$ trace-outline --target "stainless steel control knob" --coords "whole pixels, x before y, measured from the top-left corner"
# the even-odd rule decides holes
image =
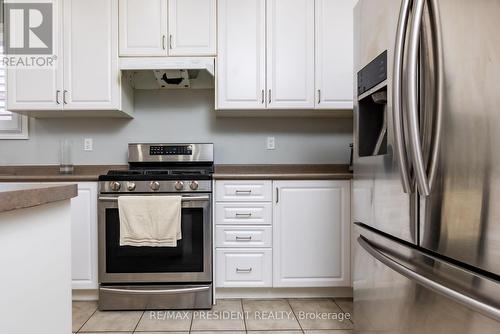
[[[175,189],[179,191],[183,190],[184,188],[184,183],[181,181],[177,181],[175,184]]]
[[[156,191],[158,191],[160,188],[160,183],[158,181],[154,181],[150,183],[150,186],[151,190]]]
[[[192,181],[190,184],[190,189],[193,190],[197,190],[199,187],[199,185],[197,181]]]
[[[119,191],[121,187],[121,184],[119,182],[115,181],[109,183],[109,186],[112,191]]]
[[[127,189],[130,191],[134,191],[136,188],[136,184],[133,182],[128,182],[127,185]]]

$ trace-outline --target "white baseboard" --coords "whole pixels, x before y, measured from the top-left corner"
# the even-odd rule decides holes
[[[319,298],[323,297],[336,298],[352,298],[353,294],[352,287],[338,287],[334,288],[217,288],[215,292],[215,299],[232,298],[262,299],[285,298]]]
[[[90,290],[72,290],[72,300],[75,301],[97,301],[98,299],[98,291],[97,289],[94,289]]]

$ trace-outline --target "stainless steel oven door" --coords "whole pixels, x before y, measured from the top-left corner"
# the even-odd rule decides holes
[[[100,195],[99,200],[98,232],[99,254],[99,283],[157,283],[174,282],[178,283],[207,282],[212,282],[212,238],[211,205],[212,195],[208,193],[182,195],[182,239],[178,241],[177,247],[136,247],[119,245],[119,232],[118,195]],[[162,196],[171,196],[171,194],[160,194]]]

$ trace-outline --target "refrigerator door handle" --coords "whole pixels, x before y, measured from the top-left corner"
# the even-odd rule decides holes
[[[436,59],[436,106],[435,104],[436,112],[436,120],[434,136],[432,144],[432,149],[430,158],[430,162],[428,178],[430,193],[432,190],[436,180],[437,169],[439,158],[440,146],[442,131],[443,107],[443,91],[444,87],[443,78],[444,78],[443,51],[441,35],[441,30],[439,22],[439,9],[437,0],[430,0],[430,21],[432,25],[432,29],[435,49]]]
[[[419,52],[420,48],[420,35],[424,10],[425,0],[416,0],[414,8],[413,19],[411,26],[408,51],[408,68],[407,72],[408,82],[406,86],[406,104],[408,112],[408,123],[411,150],[414,170],[416,175],[417,183],[420,194],[426,197],[430,195],[429,183],[427,177],[427,173],[422,151],[422,143],[420,137],[419,114],[419,92],[418,88],[419,84],[418,77]]]
[[[358,243],[372,256],[383,264],[400,274],[424,287],[444,296],[473,310],[498,321],[500,321],[500,309],[493,305],[482,302],[444,285],[430,279],[410,269],[389,257],[364,238],[360,236],[358,239]]]
[[[404,0],[401,7],[397,29],[394,61],[393,90],[393,112],[394,134],[397,158],[400,169],[400,173],[403,190],[406,193],[414,192],[413,191],[410,180],[410,175],[403,131],[403,115],[402,90],[403,74],[404,56],[405,42],[411,5],[411,0]]]

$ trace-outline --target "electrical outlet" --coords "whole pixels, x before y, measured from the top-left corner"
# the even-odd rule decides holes
[[[84,151],[93,151],[93,139],[91,138],[85,138],[84,141]]]
[[[275,141],[275,137],[267,137],[267,150],[275,150],[276,146],[274,145],[276,144]]]

